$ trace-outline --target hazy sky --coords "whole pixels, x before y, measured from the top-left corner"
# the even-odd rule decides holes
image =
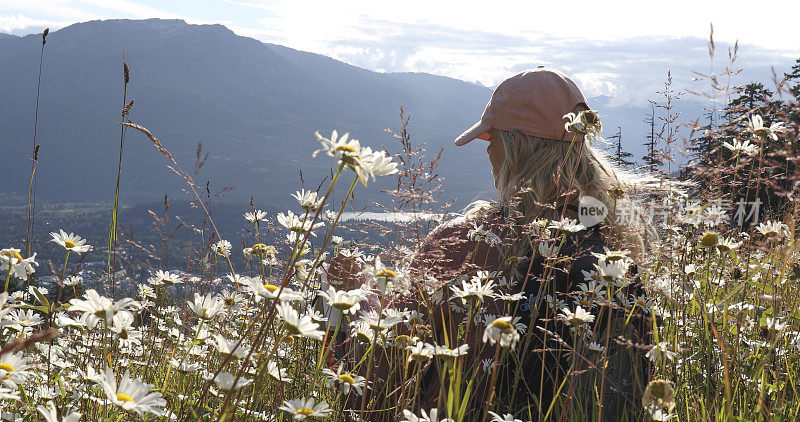
[[[561,68],[577,79],[588,96],[609,95],[622,104],[648,97],[662,85],[667,69],[671,69],[680,87],[690,86],[691,70],[708,71],[710,66],[707,48],[709,25],[713,21],[718,48],[715,69],[719,71],[727,60],[727,49],[737,38],[742,46],[738,65],[748,69],[750,77],[764,80],[773,66],[781,73],[800,56],[800,27],[796,24],[800,11],[799,1],[622,1],[612,2],[586,1],[456,1],[416,0],[392,1],[361,0],[349,1],[218,0],[191,1],[185,0],[1,0],[0,5],[0,32],[22,35],[39,31],[48,25],[52,30],[81,21],[112,18],[179,18],[191,23],[222,23],[240,35],[322,54],[368,69],[380,71],[419,71],[454,77],[491,86],[522,69],[544,63]]]

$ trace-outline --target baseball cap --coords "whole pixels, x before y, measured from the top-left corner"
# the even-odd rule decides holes
[[[586,100],[578,87],[569,77],[558,71],[539,66],[535,69],[524,71],[503,81],[494,91],[479,121],[455,139],[454,144],[458,146],[464,145],[475,139],[489,140],[488,132],[491,128],[502,130],[517,130],[528,135],[543,138],[572,142],[573,136],[565,129],[563,116],[573,111],[577,104],[586,104]]]

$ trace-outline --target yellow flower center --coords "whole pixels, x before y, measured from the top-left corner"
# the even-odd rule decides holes
[[[291,335],[299,335],[303,333],[298,329],[298,327],[287,323],[285,324],[284,324],[286,329],[290,336]]]
[[[135,402],[129,395],[122,393],[117,393],[117,395],[116,396],[118,401],[127,402]]]
[[[353,377],[348,374],[343,374],[339,376],[338,379],[349,384],[354,384],[354,380]]]
[[[705,233],[701,238],[700,242],[702,246],[710,247],[715,245],[717,244],[719,239],[717,235],[714,233]]]
[[[10,378],[10,373],[15,371],[15,368],[10,364],[3,362],[5,363],[0,363],[0,370],[3,370],[9,373],[3,377],[4,380]]]
[[[355,148],[351,146],[347,145],[343,145],[336,147],[334,151],[344,151],[352,153],[356,153],[357,152]]]
[[[299,414],[307,416],[311,415],[315,412],[311,409],[305,408],[300,408],[302,409],[298,409],[296,413]]]
[[[405,349],[405,347],[411,345],[412,340],[410,336],[406,335],[398,335],[395,339],[395,344],[399,347]]]
[[[397,274],[394,272],[388,269],[384,269],[382,270],[376,274],[376,277],[397,278]]]
[[[225,304],[228,306],[233,306],[235,304],[235,300],[232,298],[225,298]]]
[[[69,249],[73,248],[77,245],[75,243],[69,240],[66,240],[64,243],[65,247]]]
[[[268,284],[264,284],[264,288],[270,292],[270,293],[274,293],[275,291],[279,289],[279,287],[274,285]]]
[[[13,250],[3,251],[3,255],[10,256],[8,257],[14,258],[18,260],[18,262],[22,262],[23,260],[22,256],[16,251]]]
[[[511,330],[513,329],[513,325],[509,322],[504,320],[496,320],[490,324],[494,327],[504,331]]]
[[[262,243],[258,243],[258,244],[253,245],[252,249],[253,253],[260,254],[258,255],[265,254],[267,251],[268,246]]]

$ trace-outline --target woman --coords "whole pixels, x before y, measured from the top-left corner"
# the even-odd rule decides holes
[[[617,343],[618,334],[635,344],[644,342],[644,325],[629,305],[630,297],[641,297],[627,270],[631,258],[606,247],[631,249],[634,255],[642,251],[644,242],[635,232],[647,228],[647,224],[614,225],[617,211],[627,200],[623,195],[636,184],[636,179],[612,166],[599,151],[589,145],[600,125],[577,86],[562,73],[541,67],[512,76],[496,88],[480,120],[454,141],[459,147],[478,139],[488,141],[487,151],[499,197],[496,204],[479,203],[463,216],[440,225],[428,236],[410,262],[411,291],[395,302],[420,313],[422,322],[407,334],[417,344],[433,344],[446,355],[468,353],[454,361],[411,359],[420,365],[417,377],[409,381],[386,361],[376,366],[377,380],[395,380],[396,388],[383,387],[383,392],[398,392],[396,400],[406,407],[443,409],[456,396],[458,415],[472,421],[486,416],[487,410],[540,420],[566,414],[579,419],[591,419],[600,411],[618,420],[641,411],[636,396],[644,388],[646,369],[637,350]],[[522,334],[515,347],[502,348],[488,344],[478,334],[498,316],[508,316]],[[582,200],[589,197],[606,212],[598,218],[583,218],[586,227],[579,225]],[[589,316],[575,319],[580,305]],[[467,387],[459,379],[477,380]],[[573,113],[565,126],[563,116]]]

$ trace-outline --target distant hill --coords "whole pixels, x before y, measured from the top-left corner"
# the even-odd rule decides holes
[[[290,204],[289,193],[300,187],[300,169],[307,187],[314,187],[329,173],[330,159],[310,158],[317,145],[312,132],[348,131],[367,145],[397,150],[396,141],[383,130],[398,127],[400,104],[413,117],[409,128],[415,142],[425,142],[432,154],[445,147],[440,171],[446,182],[446,198],[459,198],[462,205],[480,195],[494,194],[484,149],[473,145],[463,148],[452,147],[452,139],[479,118],[492,89],[446,77],[415,73],[375,73],[330,58],[238,36],[222,25],[190,25],[180,20],[98,20],[73,25],[48,34],[41,88],[38,141],[40,145],[37,196],[42,201],[105,201],[113,198],[122,103],[122,52],[133,71],[128,97],[136,99],[130,119],[151,129],[187,170],[191,170],[198,141],[211,156],[197,177],[199,183],[211,182],[210,192],[233,186],[228,199],[243,200],[255,195],[257,201],[278,207]],[[0,143],[4,158],[1,171],[5,195],[27,196],[37,76],[41,39],[39,34],[18,37],[0,34]],[[157,199],[166,192],[173,195],[184,185],[166,166],[166,162],[139,133],[129,132],[124,154],[121,200],[127,204]],[[641,109],[619,110],[606,123],[610,135],[620,123],[641,125]],[[372,184],[371,193],[392,187],[393,179]]]

